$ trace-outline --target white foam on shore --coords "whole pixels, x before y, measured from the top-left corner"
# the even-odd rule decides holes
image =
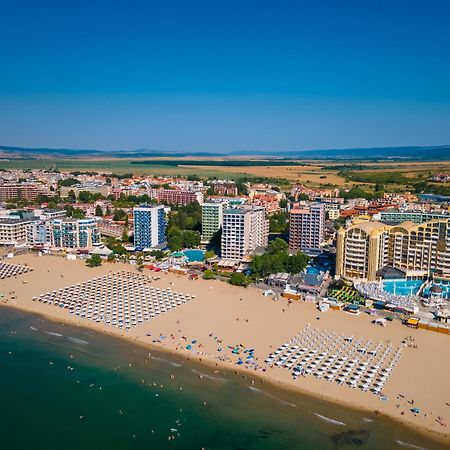
[[[211,375],[200,372],[194,369],[191,369],[193,372],[203,377],[216,381],[228,381],[224,378],[216,377]]]
[[[327,422],[330,423],[337,425],[347,426],[346,425],[346,424],[342,422],[329,418],[325,416],[323,416],[317,413],[313,413],[314,415]]]
[[[78,344],[82,344],[85,345],[89,344],[89,342],[78,338],[72,337],[69,336],[68,339],[69,340],[74,343]]]
[[[38,329],[32,326],[30,326],[30,329],[34,331],[38,331]]]
[[[284,404],[287,405],[294,407],[298,406],[297,405],[286,401],[279,398],[260,389],[250,386],[249,385],[249,389],[255,392],[258,392],[263,394]]]
[[[63,335],[58,333],[53,332],[45,331],[46,334],[59,337],[63,337]]]
[[[429,449],[419,446],[415,446],[417,445],[407,443],[400,440],[395,440],[395,441],[399,446],[403,447],[410,448],[418,450],[427,450]]]
[[[163,358],[152,356],[150,354],[149,358],[157,361],[161,361],[165,363],[169,364],[175,367],[181,367],[182,365],[183,364],[176,363]]]
[[[367,418],[362,418],[363,421],[367,423],[369,423],[373,422],[373,419]]]

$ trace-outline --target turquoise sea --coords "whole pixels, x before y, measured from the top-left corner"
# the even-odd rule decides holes
[[[275,389],[263,384],[251,385],[249,379],[210,370],[182,359],[146,350],[123,341],[80,328],[54,323],[37,316],[0,308],[0,412],[1,448],[7,450],[53,450],[204,449],[297,449],[301,450],[332,449],[381,449],[422,448],[441,450],[443,446],[381,417],[350,410],[308,397]]]

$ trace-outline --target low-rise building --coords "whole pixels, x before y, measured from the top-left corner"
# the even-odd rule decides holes
[[[0,219],[0,245],[9,245],[13,246],[26,244],[27,236],[27,227],[30,223],[32,219]]]

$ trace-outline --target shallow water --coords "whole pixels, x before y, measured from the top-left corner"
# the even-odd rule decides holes
[[[440,450],[444,447],[382,418],[346,409],[304,396],[275,389],[265,385],[252,385],[233,374],[217,373],[199,365],[152,351],[149,358],[148,351],[123,341],[80,328],[50,322],[40,317],[0,308],[0,421],[2,432],[2,448],[10,450],[17,449],[53,450],[68,449],[98,450],[103,449],[303,449],[399,449],[405,444]]]

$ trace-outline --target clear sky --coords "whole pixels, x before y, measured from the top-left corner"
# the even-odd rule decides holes
[[[299,150],[303,149],[409,145],[450,144],[450,0],[207,0],[144,0],[0,0],[0,144],[37,147],[120,149],[138,149],[219,151],[230,150]]]

